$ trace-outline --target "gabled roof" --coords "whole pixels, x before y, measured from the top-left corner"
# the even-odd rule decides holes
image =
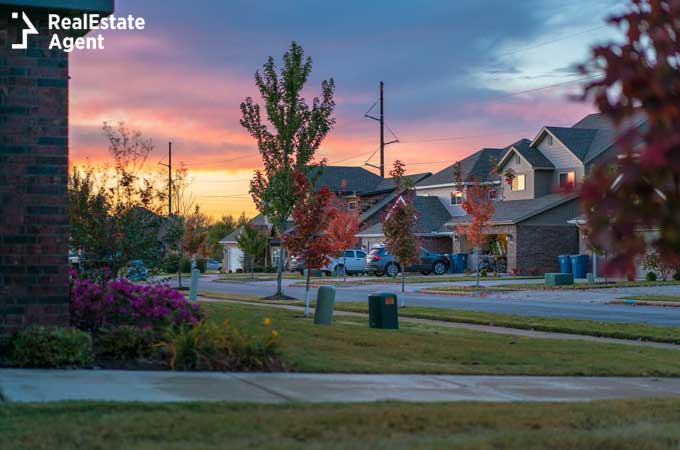
[[[521,222],[546,211],[578,198],[577,194],[566,195],[559,193],[542,196],[535,199],[523,200],[501,201],[495,204],[496,210],[489,224],[515,224]],[[452,217],[446,225],[464,224],[472,221],[470,216]]]
[[[646,124],[646,116],[641,112],[636,114],[631,118],[627,120],[618,128],[612,123],[610,119],[603,114],[599,113],[591,114],[585,117],[572,126],[573,129],[595,129],[597,132],[588,149],[588,151],[583,162],[587,163],[593,160],[608,150],[615,145],[618,130],[625,130],[631,128],[640,128]]]
[[[427,234],[436,233],[451,217],[448,211],[439,198],[434,196],[413,196],[413,206],[419,213],[418,220],[414,232],[417,234]],[[358,237],[383,236],[382,224],[378,223],[357,234]]]
[[[576,128],[554,127],[544,127],[544,130],[550,133],[561,142],[580,160],[585,162],[589,149],[598,132],[596,129],[582,128]],[[539,133],[540,136],[545,133]]]
[[[499,165],[503,165],[510,155],[516,152],[522,156],[534,169],[554,169],[554,166],[550,160],[541,152],[537,148],[531,147],[531,142],[527,139],[521,139],[521,140],[513,144],[507,151],[500,160]]]
[[[323,186],[327,186],[332,192],[364,192],[374,190],[377,185],[383,181],[381,177],[361,167],[345,166],[326,166],[322,168],[313,168],[310,172],[311,179],[321,171],[321,174],[315,184],[315,188],[318,189]]]
[[[229,243],[233,243],[237,242],[238,237],[240,236],[243,230],[243,226],[241,226],[236,229],[227,235],[227,236],[218,242],[221,244]]]
[[[492,167],[491,160],[494,158],[498,159],[507,149],[489,148],[483,148],[460,161],[461,171],[463,180],[480,179],[484,181],[491,181],[489,178]],[[455,163],[416,184],[418,188],[423,187],[456,184],[454,168]]]

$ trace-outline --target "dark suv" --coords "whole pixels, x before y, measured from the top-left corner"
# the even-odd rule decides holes
[[[388,253],[385,247],[374,247],[366,257],[365,272],[373,274],[380,277],[386,274],[391,277],[395,277],[401,272],[401,268],[393,256]],[[406,272],[414,272],[418,271],[425,275],[432,273],[436,275],[441,275],[447,272],[450,264],[448,256],[440,253],[430,252],[422,247],[421,258],[414,264],[406,267]]]

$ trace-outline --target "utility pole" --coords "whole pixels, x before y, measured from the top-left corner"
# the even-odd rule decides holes
[[[375,117],[368,114],[375,105],[365,114],[365,117],[378,121],[380,129],[380,165],[376,166],[367,162],[366,165],[379,169],[381,178],[385,178],[385,156],[384,154],[385,146],[399,142],[395,135],[393,140],[385,143],[384,130],[385,126],[384,115],[384,84],[381,80],[380,84],[379,107],[380,108],[379,117]]]
[[[172,142],[168,142],[168,164],[160,163],[158,164],[168,167],[168,227],[172,226],[171,221],[173,220],[172,203],[172,187],[173,183],[172,174]],[[182,244],[181,239],[178,243],[178,253],[179,257],[178,270],[178,277],[179,287],[182,288],[182,277],[181,279],[182,271]]]

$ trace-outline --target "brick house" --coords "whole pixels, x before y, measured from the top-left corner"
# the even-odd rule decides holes
[[[47,14],[54,11],[62,15],[95,12],[105,16],[113,12],[114,0],[0,0],[0,248],[0,334],[6,334],[31,323],[62,324],[68,322],[68,219],[67,215],[68,127],[68,56],[62,50],[49,50],[51,34],[47,28]],[[27,49],[13,49],[12,44],[22,43],[23,29],[28,27],[21,18],[24,12],[38,31],[37,35],[28,35]],[[88,31],[74,31],[82,35]]]
[[[482,253],[510,272],[527,273],[540,273],[558,270],[557,256],[561,254],[578,254],[582,249],[577,226],[572,219],[582,214],[577,194],[566,194],[570,185],[577,186],[595,165],[616,165],[618,151],[615,145],[616,129],[602,114],[590,114],[571,127],[542,127],[533,140],[522,139],[502,149],[484,148],[460,161],[462,180],[478,180],[493,186],[491,195],[496,199],[496,211],[490,223]],[[423,237],[427,236],[432,249],[452,253],[471,253],[473,249],[457,231],[458,227],[471,221],[460,206],[469,182],[465,181],[462,188],[456,183],[453,164],[439,172],[422,180],[415,186],[417,197],[435,197],[449,213],[449,219],[437,229],[438,219],[420,218],[423,224],[417,232]],[[358,234],[362,239],[374,245],[384,239],[381,230],[375,227]],[[516,175],[510,186],[492,173],[503,173],[511,168]],[[423,208],[420,216],[433,214],[438,208]],[[641,118],[634,121],[633,126],[642,126],[644,122]],[[497,172],[491,170],[495,163],[499,166]],[[475,258],[467,258],[473,268]]]

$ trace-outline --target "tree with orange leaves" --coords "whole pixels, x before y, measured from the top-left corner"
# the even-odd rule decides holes
[[[328,256],[335,254],[338,250],[338,244],[327,231],[331,222],[335,219],[338,210],[333,206],[334,194],[325,186],[314,192],[307,175],[298,170],[293,173],[295,202],[292,211],[292,215],[295,225],[291,231],[282,236],[286,247],[292,254],[304,260],[307,269],[305,299],[305,318],[309,315],[310,270],[319,269],[325,265]]]
[[[338,199],[336,203],[336,208],[337,212],[334,218],[330,222],[327,231],[334,244],[337,249],[342,250],[353,247],[356,242],[356,235],[359,230],[359,219],[358,208],[350,211],[345,200]],[[347,266],[343,251],[343,278],[346,282],[346,270]]]

